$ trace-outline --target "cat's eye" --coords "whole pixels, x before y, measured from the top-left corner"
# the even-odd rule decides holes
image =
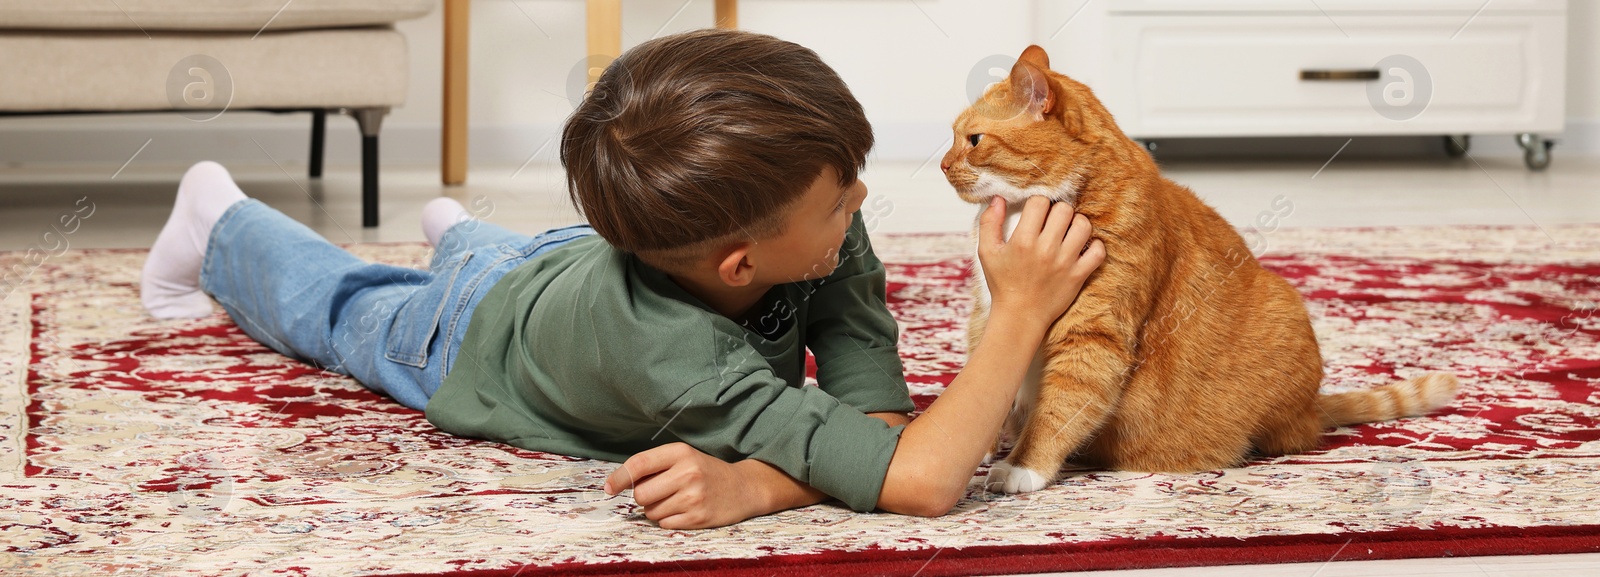
[[[968,139],[971,145],[975,147],[979,144],[980,140],[983,135],[980,133],[976,133],[968,136]]]

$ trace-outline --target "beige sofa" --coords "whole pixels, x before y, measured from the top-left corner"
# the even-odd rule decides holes
[[[0,0],[0,78],[6,79],[0,94],[0,115],[172,111],[200,123],[234,111],[305,112],[312,113],[309,176],[321,177],[326,112],[346,112],[355,118],[362,133],[363,227],[378,225],[378,137],[383,116],[406,100],[408,59],[406,39],[392,27],[392,22],[424,16],[434,8],[435,0]]]

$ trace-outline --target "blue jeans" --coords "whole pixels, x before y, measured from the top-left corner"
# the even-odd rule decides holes
[[[519,264],[593,231],[586,225],[558,228],[530,238],[477,219],[457,223],[443,235],[427,271],[368,263],[330,243],[306,227],[258,201],[249,199],[231,205],[212,229],[202,267],[201,285],[249,336],[277,352],[350,377],[414,409],[423,409],[453,364],[474,308],[494,283]]]

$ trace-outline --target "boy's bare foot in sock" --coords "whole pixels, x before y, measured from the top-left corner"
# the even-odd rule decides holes
[[[432,246],[438,246],[441,238],[450,227],[460,222],[472,219],[473,215],[466,210],[458,201],[448,197],[441,197],[432,200],[425,205],[422,211],[421,225],[428,242]]]
[[[247,198],[234,182],[226,169],[213,161],[203,161],[190,167],[181,180],[172,213],[151,249],[144,266],[141,281],[141,299],[146,309],[157,318],[195,318],[207,316],[212,312],[211,299],[200,290],[200,275],[206,248],[213,226],[231,205]]]

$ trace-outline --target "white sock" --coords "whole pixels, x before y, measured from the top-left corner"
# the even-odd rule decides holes
[[[200,275],[206,248],[213,226],[230,206],[246,197],[233,181],[225,168],[213,161],[202,161],[189,168],[180,182],[173,210],[151,249],[144,266],[141,281],[141,300],[148,311],[157,318],[195,318],[207,316],[212,312],[211,299],[200,290]]]
[[[429,244],[433,246],[438,246],[440,240],[448,229],[458,223],[471,219],[472,215],[457,201],[448,197],[439,197],[426,204],[422,210],[421,226]]]

